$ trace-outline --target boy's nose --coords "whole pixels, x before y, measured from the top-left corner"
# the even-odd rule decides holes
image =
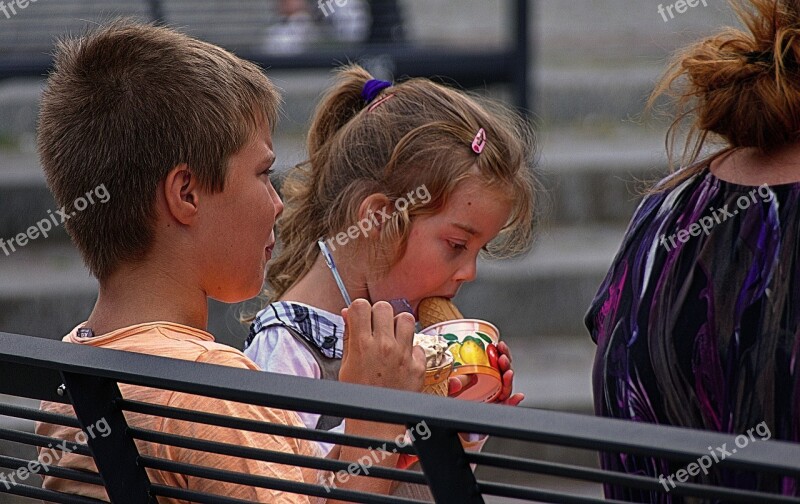
[[[277,192],[273,187],[270,194],[275,210],[275,218],[277,219],[282,213],[284,209],[284,204],[281,199]]]

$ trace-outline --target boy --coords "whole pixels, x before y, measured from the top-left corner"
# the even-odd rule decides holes
[[[59,206],[71,207],[77,198],[103,183],[111,197],[106,203],[72,214],[64,225],[100,284],[98,300],[88,319],[63,339],[68,342],[257,370],[257,366],[237,350],[216,343],[207,331],[207,297],[234,303],[257,295],[275,242],[273,226],[284,206],[268,179],[275,157],[270,136],[278,114],[279,94],[258,67],[214,46],[162,27],[117,21],[84,37],[59,43],[55,67],[42,98],[38,138],[42,166]],[[419,392],[426,363],[421,349],[412,347],[414,318],[406,315],[394,319],[390,305],[359,300],[344,314],[349,322],[347,344],[354,356],[342,364],[341,380]],[[128,414],[128,422],[138,427],[234,444],[315,456],[314,444],[299,440]],[[303,426],[296,413],[146,388],[120,385],[125,398],[208,412],[298,426]],[[204,455],[175,447],[138,443],[141,454],[228,470],[316,483],[317,473],[299,468],[224,456]],[[258,502],[309,502],[306,497],[152,470],[147,473],[153,482]],[[103,488],[49,476],[43,481],[46,488],[103,499],[108,498]],[[403,427],[353,422],[351,434],[390,439],[405,431]],[[87,457],[66,453],[51,457],[61,466],[93,470],[93,462]],[[38,423],[36,433],[74,441],[77,429]],[[344,488],[388,492],[387,482],[355,477]],[[353,461],[362,454],[360,450],[342,446],[340,458]],[[70,407],[43,402],[42,409],[69,414]],[[383,463],[393,465],[396,455]]]

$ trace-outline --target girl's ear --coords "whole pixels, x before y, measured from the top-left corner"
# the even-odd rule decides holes
[[[365,198],[359,206],[358,213],[359,227],[370,236],[376,236],[392,216],[392,211],[389,198],[384,193],[373,193]]]

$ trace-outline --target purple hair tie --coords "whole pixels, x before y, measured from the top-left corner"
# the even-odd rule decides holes
[[[382,90],[392,86],[391,82],[375,79],[371,79],[364,84],[361,94],[362,97],[366,103],[369,103],[375,99],[375,98]]]

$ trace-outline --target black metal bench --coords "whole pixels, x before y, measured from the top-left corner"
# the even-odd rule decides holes
[[[397,44],[377,37],[358,43],[323,44],[300,54],[265,54],[260,48],[258,36],[270,8],[270,2],[251,0],[247,3],[204,0],[148,0],[101,2],[90,0],[70,0],[50,3],[32,3],[8,19],[0,14],[4,25],[0,37],[0,79],[45,75],[51,66],[52,39],[79,30],[89,22],[98,22],[118,15],[129,16],[177,26],[201,38],[236,51],[238,55],[271,70],[330,69],[347,61],[360,62],[373,69],[377,66],[390,71],[395,76],[445,77],[465,87],[476,87],[498,83],[512,85],[514,103],[523,111],[528,111],[530,53],[528,48],[530,0],[510,0],[507,44],[503,47],[462,47],[420,44],[412,40]],[[379,0],[371,2],[375,11],[381,9]],[[476,26],[486,20],[475,19]]]
[[[474,477],[470,463],[530,474],[541,474],[664,492],[664,485],[654,478],[608,472],[584,466],[487,453],[464,453],[457,432],[476,432],[523,442],[536,442],[562,449],[567,447],[655,456],[685,464],[708,454],[707,447],[734,443],[731,436],[563,413],[480,404],[349,384],[243,370],[82,346],[19,335],[0,333],[0,394],[72,404],[77,417],[47,414],[33,408],[0,403],[0,415],[83,428],[84,432],[100,418],[106,418],[108,437],[87,434],[88,445],[68,445],[67,449],[94,457],[99,472],[95,474],[52,468],[48,475],[104,485],[113,503],[150,503],[159,495],[199,502],[241,504],[239,500],[150,483],[143,468],[154,468],[259,487],[367,503],[396,503],[413,501],[336,489],[254,475],[237,474],[139,455],[134,439],[198,450],[332,471],[347,470],[349,463],[222,444],[133,428],[126,423],[123,412],[134,412],[298,438],[364,447],[379,447],[419,455],[423,473],[374,467],[369,476],[429,485],[438,503],[484,503],[484,496],[503,496],[522,500],[559,503],[607,503],[599,497],[588,497]],[[417,436],[412,445],[405,447],[379,440],[216,416],[132,401],[120,397],[118,383],[147,386],[258,405],[413,426],[425,423],[430,436]],[[800,445],[773,441],[761,441],[720,462],[718,467],[800,478]],[[678,484],[672,495],[696,496],[713,501],[753,503],[799,503],[800,499],[696,484]],[[0,485],[0,491],[50,502],[87,504],[99,501],[62,494],[18,482],[13,485]],[[31,446],[45,446],[58,441],[18,429],[0,428],[0,439]],[[30,460],[0,455],[0,466],[14,471],[27,466]]]

